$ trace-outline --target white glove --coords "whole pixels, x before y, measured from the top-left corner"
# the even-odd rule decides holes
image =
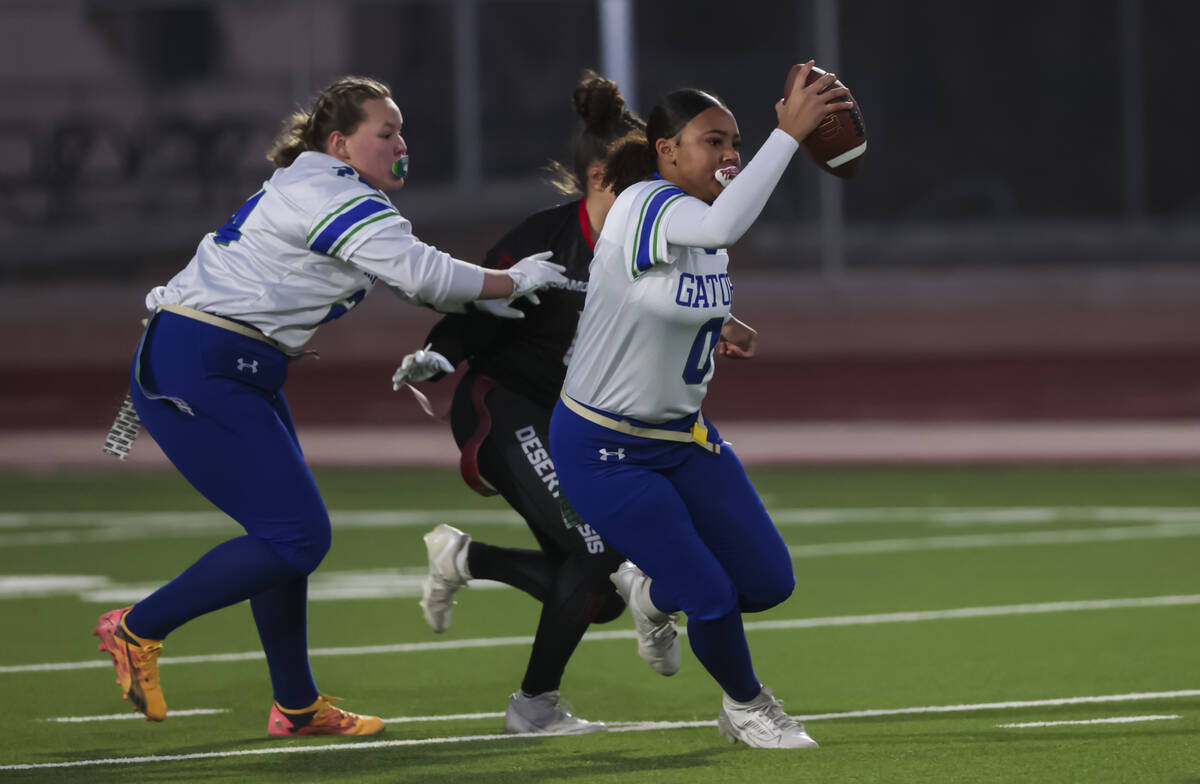
[[[504,300],[496,299],[476,300],[471,303],[472,307],[480,312],[494,317],[506,319],[523,319],[526,314],[522,311],[508,304]],[[535,294],[531,293],[526,296],[531,304],[538,305],[539,301]]]
[[[406,355],[392,377],[393,390],[397,391],[405,384],[427,380],[439,372],[452,373],[455,369],[444,356],[437,352],[431,350],[428,344],[424,349]]]
[[[506,300],[509,304],[519,297],[532,295],[532,293],[551,284],[565,284],[567,280],[563,274],[565,267],[547,260],[552,256],[552,251],[545,251],[525,257],[509,268],[508,272],[513,284],[513,294]],[[532,302],[537,303],[536,297],[530,297]]]

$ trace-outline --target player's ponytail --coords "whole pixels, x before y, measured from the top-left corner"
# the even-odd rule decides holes
[[[644,129],[645,123],[635,114],[629,111],[616,83],[587,70],[573,91],[573,105],[582,122],[575,132],[571,147],[572,168],[554,160],[549,166],[551,184],[564,194],[586,194],[587,171],[594,163],[605,160],[610,145],[632,131]]]
[[[611,185],[618,194],[630,185],[650,178],[658,169],[656,142],[661,138],[672,139],[679,135],[687,124],[700,113],[715,106],[725,107],[724,103],[715,95],[693,88],[684,88],[670,93],[654,106],[650,113],[644,132],[631,132],[613,145],[606,161],[605,185]]]
[[[284,120],[280,131],[267,155],[267,159],[278,167],[287,167],[298,157],[301,152],[311,149],[304,137],[310,115],[306,112],[295,112]]]
[[[266,157],[278,167],[290,166],[303,151],[324,151],[329,134],[336,130],[346,135],[351,135],[366,116],[362,108],[364,101],[391,97],[390,88],[384,83],[368,77],[348,76],[339,79],[324,89],[317,98],[311,111],[298,111],[286,118]]]

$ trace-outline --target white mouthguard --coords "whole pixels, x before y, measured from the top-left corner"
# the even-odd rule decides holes
[[[735,166],[731,166],[715,171],[714,176],[718,183],[724,188],[736,177],[740,170]]]

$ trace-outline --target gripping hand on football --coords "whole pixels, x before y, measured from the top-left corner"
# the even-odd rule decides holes
[[[564,266],[548,261],[552,255],[552,251],[544,251],[523,258],[507,270],[513,286],[513,291],[506,301],[508,305],[520,297],[526,297],[533,304],[540,304],[534,292],[549,285],[566,283]]]
[[[392,377],[393,390],[397,391],[405,384],[427,380],[440,373],[452,373],[454,368],[448,360],[441,354],[432,350],[428,344],[424,349],[406,355]]]
[[[825,73],[806,86],[806,81],[813,68],[813,61],[809,60],[804,66],[792,85],[791,93],[775,104],[779,128],[801,142],[832,112],[849,108],[845,100],[850,91],[837,80],[835,73]]]

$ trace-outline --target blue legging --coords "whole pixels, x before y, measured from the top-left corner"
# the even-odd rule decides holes
[[[551,452],[563,491],[583,519],[652,578],[651,599],[661,611],[681,609],[688,614],[688,636],[697,658],[733,699],[745,702],[757,695],[761,686],[753,670],[740,615],[776,606],[790,596],[795,584],[790,555],[732,448],[725,444],[717,455],[694,444],[660,441],[626,435],[594,423],[570,411],[560,401],[553,414],[550,434]],[[672,429],[686,428],[691,419],[656,426]]]
[[[329,550],[331,534],[329,516],[299,446],[282,387],[287,373],[287,356],[261,341],[165,311],[151,320],[131,373],[131,395],[142,423],[174,465],[198,491],[243,527],[247,533],[213,548],[172,581],[135,605],[125,622],[138,635],[159,640],[194,617],[249,599],[268,663],[276,700],[291,709],[311,704],[319,695],[307,659],[307,578]]]

